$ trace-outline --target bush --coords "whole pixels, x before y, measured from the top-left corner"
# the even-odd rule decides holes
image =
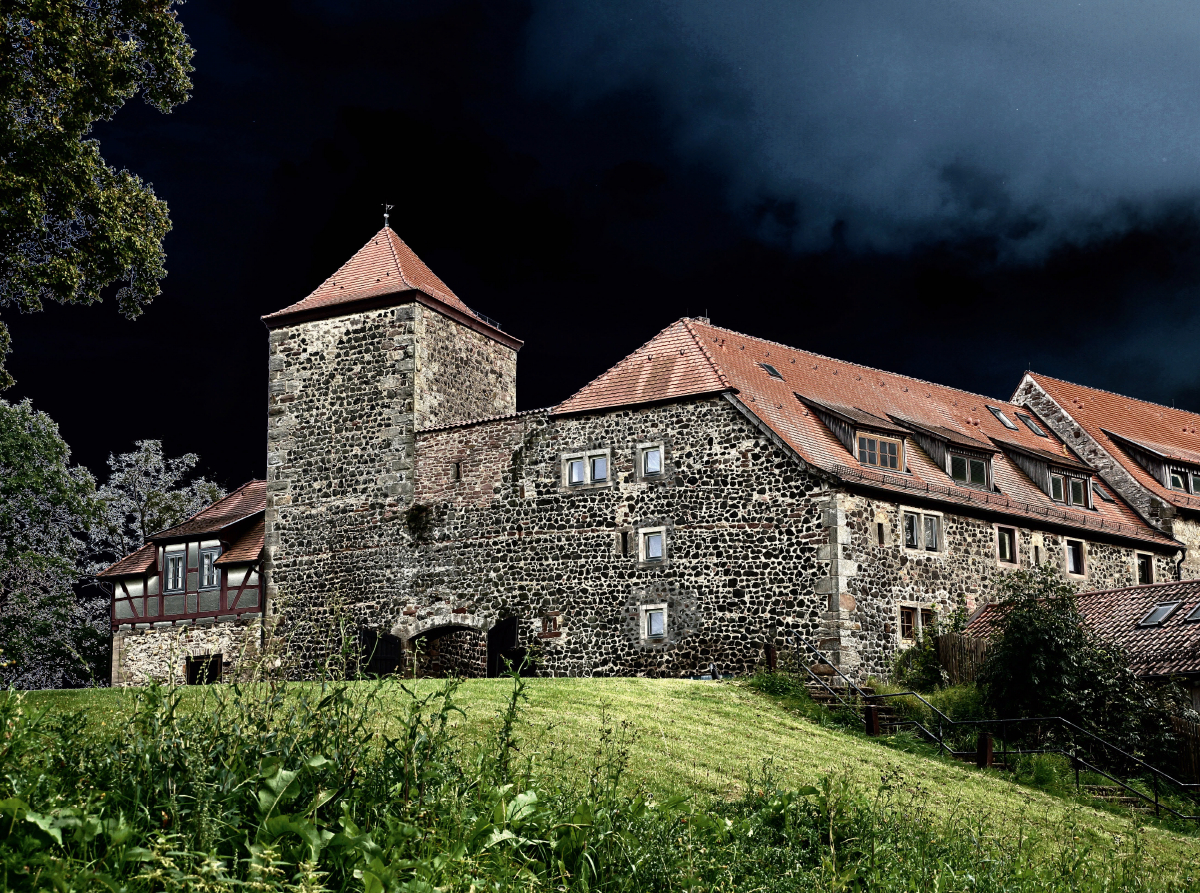
[[[947,677],[938,657],[934,641],[937,631],[936,624],[930,632],[922,631],[912,646],[899,652],[893,660],[891,678],[894,684],[924,693],[934,691],[947,683]]]

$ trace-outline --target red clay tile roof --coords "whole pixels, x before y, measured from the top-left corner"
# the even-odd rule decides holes
[[[1019,407],[1006,402],[838,360],[713,326],[701,320],[685,319],[670,325],[647,343],[551,411],[556,415],[727,391],[735,392],[743,405],[808,463],[846,481],[917,498],[926,498],[1024,518],[1040,523],[1087,529],[1175,548],[1180,544],[1150,526],[1120,498],[1111,503],[1096,499],[1096,510],[1076,509],[1055,503],[1002,451],[993,457],[993,479],[1000,493],[960,487],[924,453],[912,437],[905,437],[908,473],[884,472],[860,464],[802,398],[829,406],[848,408],[881,419],[906,420],[954,441],[990,450],[989,441],[1006,441],[1032,452],[1049,452],[1066,467],[1078,467],[1079,460],[1056,437],[1040,438],[1015,419]],[[994,405],[1019,427],[1008,430],[987,408]],[[784,378],[775,379],[759,364],[771,364]]]
[[[1135,460],[1112,434],[1168,457],[1200,465],[1200,415],[1183,410],[1162,406],[1133,398],[1060,380],[1030,372],[1028,376],[1042,388],[1057,404],[1106,450],[1144,487],[1164,502],[1200,512],[1200,498],[1169,489]]]
[[[1131,669],[1139,676],[1164,676],[1178,674],[1200,673],[1200,621],[1186,619],[1200,603],[1200,579],[1080,593],[1077,597],[1078,607],[1085,620],[1103,640],[1120,646],[1129,659]],[[976,612],[963,634],[988,638],[997,632],[1004,610],[1003,605],[992,604]],[[1156,605],[1176,601],[1183,603],[1160,626],[1142,627],[1138,625]]]
[[[450,290],[390,227],[385,226],[331,276],[303,300],[263,317],[268,326],[285,324],[292,320],[332,317],[354,311],[355,306],[389,295],[416,292],[430,300],[424,302],[471,322],[474,327],[506,343],[513,342],[518,346],[521,342],[502,332],[495,323],[472,310]]]
[[[258,561],[262,554],[265,538],[265,514],[236,541],[217,559],[216,564],[220,566]]]
[[[152,567],[155,561],[155,544],[147,543],[139,549],[97,574],[98,577],[116,577],[128,575],[139,575],[144,573]]]
[[[265,480],[252,480],[222,499],[202,510],[181,524],[155,533],[148,539],[155,541],[217,532],[239,521],[265,510],[266,497]]]

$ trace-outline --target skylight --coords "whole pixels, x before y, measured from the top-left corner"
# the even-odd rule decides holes
[[[1182,603],[1179,601],[1158,603],[1138,624],[1139,627],[1161,626]]]
[[[1017,430],[1017,425],[1012,422],[999,408],[991,406],[987,406],[988,410],[1007,428],[1011,430]]]
[[[764,369],[772,378],[779,380],[784,380],[782,374],[773,366],[767,363],[759,363],[760,367]]]
[[[1097,483],[1093,481],[1092,486],[1093,492],[1104,501],[1109,502],[1113,502],[1114,500],[1111,494]]]
[[[1038,436],[1046,438],[1048,436],[1044,430],[1028,415],[1018,412],[1017,416],[1032,432]]]
[[[1195,621],[1200,620],[1200,604],[1198,604],[1185,618],[1186,621]]]

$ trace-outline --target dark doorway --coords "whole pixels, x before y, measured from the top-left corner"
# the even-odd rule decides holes
[[[522,668],[522,675],[527,675],[529,668],[524,666],[527,651],[519,646],[519,620],[515,617],[511,617],[498,621],[487,633],[487,677],[492,678],[507,674],[509,663],[514,668]]]
[[[358,673],[369,678],[376,678],[403,672],[404,646],[402,640],[389,634],[362,628],[359,632],[359,649]]]
[[[202,655],[187,657],[186,662],[187,685],[202,685],[216,683],[220,681],[222,669],[222,655],[218,653],[213,655]]]

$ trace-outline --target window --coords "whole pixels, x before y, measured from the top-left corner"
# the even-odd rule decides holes
[[[1092,486],[1093,493],[1094,493],[1100,497],[1100,499],[1106,502],[1113,502],[1114,500],[1111,494],[1097,483],[1093,481]]]
[[[1050,474],[1051,492],[1051,496],[1054,501],[1065,502],[1064,487],[1064,479],[1062,475],[1056,474]]]
[[[619,535],[620,544],[619,542],[620,553],[622,557],[628,557],[629,553],[629,531],[622,531]]]
[[[862,464],[898,470],[900,450],[899,441],[880,438],[864,435],[859,435],[858,440],[859,460]]]
[[[987,487],[987,461],[983,459],[951,454],[951,476],[953,480],[973,486]]]
[[[886,544],[885,526],[883,522],[877,522],[876,526],[877,540],[877,544],[881,546],[887,545]]]
[[[936,627],[934,613],[932,609],[924,608],[919,612],[920,620],[920,632],[928,635],[932,635]]]
[[[1067,566],[1068,573],[1075,575],[1085,575],[1084,548],[1082,541],[1074,540],[1066,540]]]
[[[603,485],[609,483],[609,455],[607,450],[581,454],[568,455],[563,457],[563,478],[568,487],[581,487],[589,485]]]
[[[453,481],[460,481],[462,478],[462,462],[452,462],[450,470],[450,479]]]
[[[1011,430],[1017,430],[1017,425],[1012,422],[998,407],[988,406],[988,410],[1007,428]]]
[[[917,609],[913,607],[908,607],[902,606],[900,609],[900,634],[902,639],[908,640],[912,640],[916,638]]]
[[[602,455],[598,456],[594,456],[590,458],[590,466],[591,480],[594,482],[606,481],[608,478],[608,461],[607,456]]]
[[[938,515],[926,514],[911,512],[905,512],[903,516],[905,547],[925,551],[939,551],[941,546],[941,537],[940,533],[941,519]]]
[[[767,363],[759,363],[759,366],[773,378],[779,380],[784,380],[783,377],[775,367]]]
[[[185,666],[187,685],[198,685],[213,684],[220,681],[222,666],[222,655],[218,653],[213,655],[190,656],[186,658]]]
[[[1198,604],[1185,618],[1186,621],[1195,621],[1200,620],[1200,604]]]
[[[164,591],[171,592],[183,591],[185,587],[185,562],[186,558],[183,552],[177,553],[166,553],[165,560]]]
[[[1137,578],[1139,584],[1149,584],[1153,583],[1153,556],[1149,554],[1141,553],[1136,554],[1137,568]]]
[[[663,640],[667,637],[668,609],[667,604],[652,604],[640,606],[640,632],[643,639],[648,640]]]
[[[561,637],[561,615],[557,613],[553,613],[541,617],[541,631],[538,637],[547,638]]]
[[[645,531],[642,535],[642,561],[661,561],[664,557],[664,544],[665,534],[663,530]]]
[[[1170,468],[1170,487],[1175,490],[1188,491],[1187,480],[1188,475],[1180,469]]]
[[[997,527],[997,537],[998,557],[1000,562],[1011,564],[1017,564],[1016,533],[1015,528],[1007,527]]]
[[[1138,624],[1139,627],[1160,626],[1171,616],[1180,605],[1180,601],[1158,603]]]
[[[643,448],[641,466],[643,476],[651,476],[663,474],[663,454],[661,445]]]
[[[1070,478],[1070,504],[1078,506],[1087,507],[1088,503],[1086,498],[1087,484],[1083,479],[1075,478]]]
[[[1034,559],[1034,564],[1040,566],[1041,562],[1040,546],[1035,545],[1033,549]]]
[[[1200,493],[1200,473],[1192,472],[1190,476],[1191,478],[1191,492],[1196,493]]]
[[[1049,438],[1044,430],[1028,415],[1018,412],[1017,417],[1036,435],[1045,438]]]
[[[199,558],[200,574],[200,589],[216,589],[221,587],[220,570],[216,565],[216,561],[221,553],[220,549],[201,549]]]

